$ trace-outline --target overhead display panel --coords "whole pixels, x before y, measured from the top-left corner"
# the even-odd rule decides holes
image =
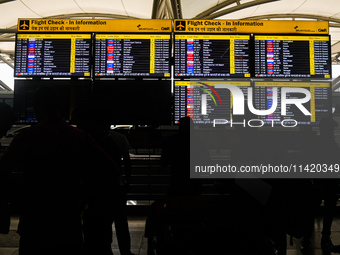
[[[240,35],[196,34],[175,34],[174,56],[174,76],[178,77],[182,76],[187,77],[250,77],[250,35]]]
[[[255,77],[293,78],[331,78],[331,53],[330,40],[329,36],[319,36],[279,35],[254,35],[254,47],[255,61],[254,65]]]
[[[38,119],[34,110],[33,99],[34,95],[38,88],[48,85],[54,89],[58,94],[60,102],[60,111],[61,117],[67,121],[71,121],[72,114],[75,109],[83,105],[87,100],[91,94],[91,80],[87,79],[78,80],[64,79],[35,80],[29,79],[16,79],[14,85],[14,109],[17,115],[16,123],[21,124],[33,124],[38,123]]]
[[[91,34],[17,34],[15,49],[15,71],[14,76],[19,77],[35,77],[39,76],[64,77],[72,76],[77,77],[90,77],[91,63],[90,65],[91,51]]]
[[[188,116],[192,118],[195,124],[213,126],[215,120],[229,120],[233,119],[233,96],[229,89],[231,85],[238,87],[243,93],[245,95],[244,100],[247,100],[247,93],[248,89],[251,85],[250,81],[235,80],[227,81],[214,81],[204,80],[198,81],[175,81],[174,86],[174,122],[176,123],[183,117]]]
[[[112,124],[119,125],[162,125],[160,124],[167,125],[171,124],[171,96],[171,81],[168,79],[157,80],[151,79],[147,79],[137,82],[132,79],[121,80],[105,79],[94,79],[93,94],[93,99],[97,106],[108,111],[112,114],[111,118]]]
[[[274,112],[268,115],[261,115],[257,117],[266,123],[264,124],[271,125],[282,122],[284,119],[287,123],[290,121],[300,125],[318,125],[321,119],[331,117],[332,114],[331,109],[331,89],[330,82],[267,82],[254,82],[254,107],[260,111],[271,109],[275,103],[277,106]],[[294,88],[300,88],[308,90],[310,93],[310,99],[299,107],[295,103],[286,104],[286,114],[282,115],[282,95],[286,98],[289,98],[289,102],[295,99],[300,100],[306,96],[305,93],[298,92],[294,92]],[[282,88],[287,88],[288,93],[282,94]],[[304,108],[310,113],[310,115],[306,114],[300,109]],[[275,89],[277,92],[273,93]]]
[[[95,34],[95,50],[94,76],[113,76],[122,77],[137,76],[166,77],[170,77],[171,68],[170,67],[171,45],[170,34]]]
[[[155,33],[172,32],[172,20],[150,19],[80,19],[18,19],[18,32],[53,32],[55,33],[76,32],[134,32]]]
[[[331,49],[328,22],[318,21],[279,21],[245,20],[142,20],[135,19],[119,20],[58,19],[19,19],[16,43],[15,77],[90,77],[94,78],[107,77],[125,78],[136,77],[146,78],[150,77],[159,78],[177,77],[182,79],[193,78],[201,79],[210,78],[318,78],[331,79]]]
[[[286,34],[291,34],[295,33],[304,34],[329,34],[329,25],[328,21],[309,21],[265,20],[191,20],[193,19],[187,20],[178,19],[174,21],[174,32],[179,33],[249,33],[263,33]]]

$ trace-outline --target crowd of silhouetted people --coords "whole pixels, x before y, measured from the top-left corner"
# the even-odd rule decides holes
[[[121,254],[131,254],[130,237],[125,209],[127,182],[121,178],[123,170],[130,171],[127,157],[129,148],[124,139],[109,134],[105,123],[93,119],[94,115],[88,114],[85,119],[81,112],[77,113],[78,128],[74,128],[61,118],[58,94],[49,85],[38,89],[35,94],[33,100],[34,109],[39,123],[19,133],[13,140],[1,159],[0,167],[1,211],[1,233],[9,233],[9,215],[8,197],[12,188],[19,189],[20,194],[19,209],[20,218],[17,232],[20,236],[19,255],[58,254],[113,254],[111,249],[112,237],[112,225],[115,221],[117,237]],[[1,117],[1,133],[3,136],[14,122],[14,113],[5,108]],[[11,171],[18,168],[22,173],[23,181],[21,187],[9,187]],[[125,166],[120,160],[124,156]]]
[[[62,254],[86,255],[95,254],[112,255],[113,223],[115,227],[120,253],[124,255],[131,255],[131,241],[126,210],[127,194],[131,175],[130,144],[124,135],[109,131],[113,113],[90,102],[75,110],[71,118],[77,128],[70,125],[60,116],[58,95],[51,87],[43,86],[36,91],[33,101],[38,124],[22,131],[16,136],[0,160],[0,233],[9,233],[10,211],[8,200],[11,189],[18,189],[20,194],[19,224],[17,232],[20,236],[19,255]],[[150,207],[145,232],[149,246],[148,254],[233,254],[284,255],[287,251],[287,235],[301,240],[301,251],[306,253],[313,249],[311,242],[315,220],[321,201],[324,201],[321,247],[325,253],[338,252],[338,247],[331,241],[331,229],[339,192],[339,180],[334,178],[314,179],[309,178],[285,179],[234,178],[213,180],[218,196],[202,196],[202,179],[190,177],[190,171],[193,164],[211,164],[209,150],[203,138],[195,135],[194,124],[191,118],[186,117],[179,120],[179,132],[163,141],[161,165],[170,169],[170,181],[167,195],[154,202]],[[230,162],[235,165],[246,164],[304,164],[313,163],[333,165],[338,164],[340,149],[334,138],[334,130],[338,125],[332,118],[320,120],[320,135],[307,139],[298,155],[292,155],[284,144],[273,144],[270,140],[262,140],[256,129],[239,127],[234,130],[239,144],[232,148]],[[16,120],[14,111],[7,104],[0,104],[0,137],[4,137]],[[18,169],[23,173],[22,186],[10,187],[11,172]]]

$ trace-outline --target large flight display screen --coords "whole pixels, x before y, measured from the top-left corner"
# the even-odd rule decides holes
[[[318,124],[322,118],[327,118],[331,117],[331,88],[329,82],[255,82],[254,93],[254,108],[262,111],[270,109],[276,104],[275,112],[267,115],[259,115],[257,119],[261,119],[266,124],[270,125],[277,124],[283,121],[293,124],[306,125],[318,125]],[[310,100],[302,104],[301,109],[305,108],[311,115],[306,114],[293,103],[292,99],[299,99],[307,97],[305,93],[291,91],[291,88],[300,88],[308,90],[310,93]],[[282,96],[289,99],[288,103],[283,106],[286,108],[286,114],[282,115]],[[282,89],[285,88],[289,92],[282,95]],[[275,89],[277,93],[273,93]]]
[[[228,35],[190,34],[175,34],[174,53],[174,76],[179,77],[250,77],[250,35]]]
[[[89,79],[76,80],[68,79],[51,79],[47,80],[17,79],[14,84],[14,110],[17,115],[16,123],[21,124],[33,124],[38,123],[38,119],[34,110],[33,98],[36,91],[41,87],[47,86],[53,88],[58,95],[60,102],[60,111],[61,117],[67,121],[71,121],[72,114],[75,109],[83,105],[91,95],[92,91],[92,81]]]
[[[170,34],[95,34],[95,47],[94,52],[95,56],[94,73],[96,77],[105,76],[128,77],[136,76],[147,77],[145,76],[156,77],[170,77],[171,67],[170,68],[171,45],[171,41]]]
[[[330,55],[331,51],[330,44],[330,40],[329,36],[309,36],[305,35],[301,36],[271,35],[255,35],[254,37],[255,71],[255,77],[289,78],[331,78],[331,62]]]
[[[91,34],[17,34],[15,49],[15,77],[26,77],[49,76],[53,77],[58,76],[66,77],[70,76],[81,77],[90,77],[91,66],[90,62],[91,54]]]
[[[211,126],[214,124],[214,120],[231,120],[234,118],[233,113],[233,104],[234,106],[233,96],[228,87],[229,85],[236,86],[242,91],[245,96],[244,99],[246,103],[248,89],[251,85],[250,81],[175,81],[174,86],[174,123],[176,123],[183,117],[187,116],[192,118],[195,124],[200,125],[207,125]]]
[[[171,83],[170,79],[146,79],[139,81],[131,79],[122,80],[104,79],[95,79],[93,87],[93,100],[98,107],[112,113],[111,117],[108,116],[114,125],[122,125],[126,124],[131,125],[167,125],[171,124],[171,117],[172,107],[171,100],[172,96],[171,89]]]

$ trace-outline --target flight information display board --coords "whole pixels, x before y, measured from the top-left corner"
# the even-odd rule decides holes
[[[67,79],[50,79],[46,80],[42,79],[41,80],[25,79],[16,79],[14,83],[14,110],[17,115],[16,123],[21,124],[30,124],[39,123],[34,109],[33,102],[34,94],[40,87],[47,86],[53,88],[58,95],[60,102],[60,111],[61,117],[67,121],[71,121],[72,114],[75,109],[82,106],[88,99],[92,92],[92,81],[89,79],[81,79],[77,80]]]
[[[200,35],[196,34],[175,34],[174,53],[174,76],[178,77],[182,76],[187,77],[250,77],[250,35],[218,35],[204,34]]]
[[[95,34],[95,53],[94,76],[109,76],[126,77],[137,76],[166,77],[170,77],[171,68],[170,67],[171,45],[170,34]]]
[[[291,78],[331,78],[331,61],[330,56],[331,52],[329,36],[305,36],[265,35],[255,35],[254,37],[255,71],[255,77]]]
[[[110,112],[113,114],[111,117],[112,124],[119,125],[171,125],[172,104],[171,101],[172,97],[171,88],[171,79],[144,79],[137,82],[133,79],[120,80],[106,79],[95,79],[93,87],[93,100],[97,106]]]
[[[195,124],[209,124],[213,126],[214,120],[233,120],[233,95],[227,87],[229,85],[237,86],[243,93],[245,95],[244,100],[247,101],[247,91],[251,84],[250,81],[175,81],[174,86],[174,123],[176,123],[183,117],[187,116],[192,118]]]
[[[90,65],[91,51],[91,34],[17,34],[15,49],[15,77],[24,77],[47,76],[56,77],[60,76],[65,77],[73,76],[78,77],[90,77],[91,63]]]
[[[272,107],[274,98],[273,89],[277,88],[277,105],[276,109],[272,114],[266,115],[259,115],[257,119],[261,119],[264,123],[270,125],[277,124],[286,119],[288,124],[291,119],[291,124],[308,125],[317,125],[322,118],[330,118],[332,113],[331,108],[331,88],[329,82],[255,82],[254,95],[254,108],[260,110],[266,110]],[[310,92],[311,96],[310,100],[302,105],[312,115],[306,115],[294,104],[286,104],[286,115],[282,115],[281,107],[282,97],[281,92],[283,87],[290,88],[302,88],[306,89]],[[306,96],[302,93],[288,93],[285,98],[294,99],[303,98]]]

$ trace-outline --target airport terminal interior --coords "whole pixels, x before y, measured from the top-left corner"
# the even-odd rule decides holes
[[[117,238],[118,224],[112,224],[112,234],[111,255],[168,255],[173,254],[208,255],[311,255],[340,254],[340,209],[339,205],[340,137],[340,0],[96,0],[59,0],[57,4],[38,0],[0,0],[0,103],[8,104],[15,114],[15,120],[0,140],[0,176],[6,176],[6,195],[0,194],[0,255],[19,255],[20,236],[17,230],[24,205],[30,204],[22,199],[29,166],[34,166],[34,148],[45,141],[33,138],[25,144],[27,164],[12,161],[13,151],[18,151],[18,141],[41,127],[43,114],[37,110],[37,95],[40,88],[51,88],[58,96],[40,101],[47,108],[57,101],[60,116],[66,123],[89,134],[100,145],[99,133],[113,138],[120,151],[111,159],[123,172],[120,183],[123,191],[124,213],[127,217],[131,243],[130,251],[124,251]],[[86,218],[92,214],[85,201],[80,214],[87,246]],[[36,247],[43,247],[44,234],[53,230],[36,229]],[[8,233],[3,228],[4,207],[10,209],[10,222]],[[91,254],[103,254],[101,239]],[[38,221],[47,220],[46,215],[35,216]],[[52,202],[47,198],[39,208]],[[10,171],[9,177],[3,173],[5,168]],[[3,122],[0,108],[0,127]]]

